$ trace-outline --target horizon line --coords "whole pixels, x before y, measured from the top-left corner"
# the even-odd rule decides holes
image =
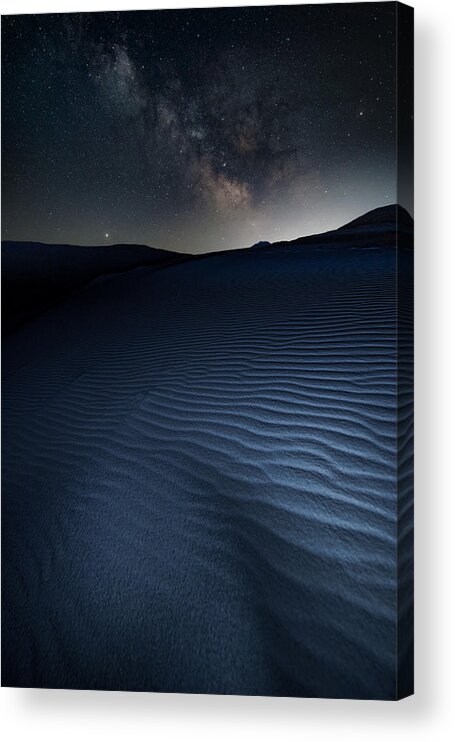
[[[193,256],[200,256],[239,250],[246,250],[261,244],[267,245],[296,243],[300,240],[307,240],[313,237],[317,237],[339,231],[349,226],[375,212],[382,210],[400,209],[403,212],[414,222],[414,218],[407,208],[397,202],[395,203],[382,205],[369,210],[346,222],[337,227],[329,229],[323,232],[316,232],[305,235],[300,235],[292,239],[270,241],[265,239],[260,239],[254,243],[238,247],[224,248],[217,250],[210,250],[206,252],[182,252],[176,249],[156,247],[146,243],[138,243],[134,242],[128,243],[122,242],[91,244],[83,244],[64,242],[46,242],[39,240],[20,240],[10,239],[2,237],[1,242],[7,242],[19,244],[31,244],[51,246],[86,248],[138,247],[174,254]]]

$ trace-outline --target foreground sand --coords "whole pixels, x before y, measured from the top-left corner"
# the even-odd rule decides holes
[[[373,225],[369,232],[363,224],[333,239],[231,252],[158,268],[152,265],[97,279],[18,327],[4,340],[3,465],[3,681],[4,685],[249,694],[392,698],[406,691],[408,657],[396,654],[397,618],[397,430],[401,438],[404,500],[400,512],[403,542],[401,611],[406,617],[411,609],[406,580],[410,564],[410,514],[405,497],[410,485],[405,449],[410,439],[410,304],[401,311],[402,405],[397,429],[397,252],[388,227]],[[409,296],[413,253],[399,249],[403,295]],[[402,679],[396,673],[402,659]]]

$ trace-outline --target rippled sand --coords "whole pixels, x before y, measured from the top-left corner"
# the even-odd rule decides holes
[[[215,255],[158,269],[152,265],[96,280],[8,335],[4,341],[3,434],[3,685],[235,694],[376,698],[391,699],[410,690],[410,636],[405,627],[411,611],[410,575],[412,542],[410,441],[412,432],[411,313],[407,298],[401,308],[402,347],[397,344],[397,249],[372,233],[361,248],[340,237],[339,241],[264,247]],[[404,248],[400,254],[404,297],[410,296],[412,253]],[[398,574],[404,580],[397,604],[397,503],[403,552]],[[402,500],[397,499],[397,429],[401,438]],[[400,424],[397,418],[397,357],[402,354]],[[397,655],[397,607],[402,618],[403,656]]]

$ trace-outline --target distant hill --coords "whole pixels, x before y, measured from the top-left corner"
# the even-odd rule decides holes
[[[388,224],[394,224],[397,222],[400,227],[413,227],[413,220],[408,211],[398,204],[395,204],[376,208],[353,220],[342,226],[340,229],[346,229],[350,227],[372,226]]]
[[[413,219],[403,207],[395,204],[374,209],[336,229],[319,234],[301,237],[288,241],[273,242],[272,248],[287,245],[304,245],[327,244],[333,243],[338,245],[349,244],[353,247],[359,247],[393,245],[399,242],[401,247],[413,247]]]

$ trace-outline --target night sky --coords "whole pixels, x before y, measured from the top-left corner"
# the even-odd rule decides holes
[[[83,244],[138,243],[186,252],[203,252],[249,245],[258,241],[289,239],[334,228],[370,209],[396,201],[396,128],[395,121],[396,3],[361,4],[14,16],[2,17],[3,57],[2,88],[3,144],[2,235],[4,239]]]

